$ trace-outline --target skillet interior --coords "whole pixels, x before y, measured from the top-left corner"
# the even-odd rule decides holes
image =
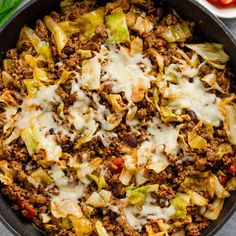
[[[194,20],[197,24],[196,28],[198,31],[197,33],[208,41],[212,41],[224,44],[225,49],[231,55],[231,66],[236,73],[236,54],[234,53],[236,50],[236,42],[233,37],[222,22],[212,15],[194,0],[177,0],[173,1],[169,0],[163,0],[175,8],[180,15],[187,19]],[[20,30],[25,24],[32,26],[37,19],[42,17],[52,10],[57,10],[59,5],[60,0],[55,0],[51,1],[45,0],[32,0],[27,4],[14,15],[0,30],[0,59],[4,57],[4,52],[8,49],[15,46],[17,41]],[[8,202],[0,194],[0,219],[5,225],[14,235],[25,236],[38,236],[43,235],[38,231],[32,225],[23,221],[22,217],[19,217],[17,213],[13,212]],[[230,198],[226,200],[224,208],[219,218],[210,225],[203,233],[204,236],[213,236],[226,222],[235,211],[236,209],[236,192],[233,192]],[[105,2],[104,0],[99,2]]]

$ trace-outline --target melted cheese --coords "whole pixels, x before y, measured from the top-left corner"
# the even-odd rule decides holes
[[[54,195],[50,196],[52,197],[52,202],[60,202],[64,200],[73,200],[75,201],[81,198],[84,194],[84,190],[85,188],[83,184],[79,182],[80,183],[71,183],[71,182],[60,167],[56,165],[53,165],[51,170],[50,175],[53,179],[57,186],[59,191],[59,194],[55,196]]]
[[[163,150],[168,154],[177,154],[178,150],[178,144],[177,139],[179,134],[179,130],[178,127],[174,127],[173,125],[165,125],[162,123],[156,118],[150,123],[148,128],[147,131],[149,135],[149,140],[150,140],[154,143],[157,148],[158,149],[162,151]]]
[[[223,117],[219,110],[218,106],[221,99],[217,98],[215,94],[208,93],[206,87],[205,89],[203,85],[198,77],[195,78],[192,83],[185,79],[179,80],[179,84],[176,85],[172,84],[167,88],[166,93],[172,94],[173,98],[168,106],[173,109],[187,109],[192,110],[196,113],[198,117],[206,122],[215,126],[219,126],[220,123],[223,119]]]
[[[130,57],[128,53],[123,47],[118,51],[112,47],[109,53],[106,58],[107,63],[104,69],[103,68],[105,75],[101,78],[103,82],[108,80],[112,81],[113,87],[113,93],[125,92],[126,98],[131,101],[132,92],[132,88],[138,85],[140,79],[146,88],[146,89],[150,88],[150,81],[155,79],[154,77],[149,75],[152,69],[151,61],[145,57],[144,59],[142,54],[136,54]],[[138,64],[144,64],[144,69],[142,70]]]
[[[142,225],[146,224],[148,220],[155,219],[164,219],[168,220],[172,216],[175,214],[175,210],[173,206],[162,208],[154,204],[155,201],[149,194],[145,202],[141,208],[141,210],[139,210],[134,206],[129,206],[124,209],[124,214],[128,222],[133,228],[137,229],[141,229]]]

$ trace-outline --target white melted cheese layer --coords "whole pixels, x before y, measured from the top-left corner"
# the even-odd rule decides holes
[[[216,95],[211,93],[207,92],[207,90],[200,81],[199,77],[195,77],[192,83],[185,79],[180,79],[178,85],[172,84],[167,88],[165,92],[173,95],[173,99],[171,101],[168,106],[172,109],[186,109],[193,110],[199,118],[210,124],[215,126],[219,126],[220,122],[224,119],[223,116],[219,110],[218,106],[221,100],[220,98],[216,97]]]
[[[163,219],[169,220],[175,213],[175,210],[173,206],[166,207],[162,208],[154,204],[154,200],[149,194],[148,196],[145,201],[145,202],[141,208],[141,210],[137,209],[137,207],[133,206],[129,206],[124,209],[124,214],[128,222],[133,228],[137,229],[141,229],[142,225],[146,224],[148,220]]]
[[[105,74],[102,78],[103,81],[112,81],[112,85],[113,85],[112,89],[113,93],[125,92],[126,97],[128,101],[131,101],[132,89],[138,85],[140,79],[146,88],[146,89],[150,88],[150,81],[156,79],[149,74],[152,70],[152,66],[150,60],[146,58],[144,58],[142,54],[137,54],[129,56],[127,51],[123,47],[118,51],[114,48],[111,47],[109,54],[105,58],[107,62],[104,69]],[[143,65],[142,70],[139,65],[139,64]]]
[[[64,200],[69,200],[78,201],[84,194],[85,186],[81,183],[80,182],[76,184],[74,183],[70,183],[70,179],[69,178],[65,176],[65,174],[61,168],[59,166],[55,165],[53,165],[51,170],[50,175],[55,182],[57,187],[58,187],[59,193],[58,195],[51,195],[51,200],[52,202],[56,202],[58,203],[63,201]]]

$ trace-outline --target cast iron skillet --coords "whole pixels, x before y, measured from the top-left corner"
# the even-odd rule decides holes
[[[236,73],[236,42],[231,34],[223,23],[206,10],[194,0],[163,0],[175,8],[178,13],[185,18],[188,19],[194,20],[197,24],[198,35],[202,36],[207,41],[211,41],[224,44],[225,50],[231,55],[231,66]],[[5,51],[10,48],[15,47],[18,37],[21,28],[26,24],[33,27],[34,24],[37,19],[41,18],[53,10],[59,10],[59,4],[60,0],[31,0],[31,2],[27,4],[21,9],[15,13],[13,17],[4,24],[0,29],[0,61],[3,57]],[[0,195],[0,219],[4,224],[14,235],[21,236],[42,236],[42,234],[29,223],[25,222],[22,217],[21,217],[11,209],[10,205],[7,200]],[[228,220],[236,210],[236,192],[233,192],[230,198],[226,200],[224,208],[219,218],[210,225],[203,233],[204,236],[213,236]]]

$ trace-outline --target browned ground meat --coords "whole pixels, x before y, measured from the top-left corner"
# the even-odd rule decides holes
[[[59,102],[52,103],[53,122],[64,127],[70,128],[71,132],[65,135],[52,126],[47,132],[47,138],[55,137],[55,144],[60,146],[62,152],[59,162],[63,171],[59,174],[67,176],[69,184],[79,182],[87,163],[101,160],[102,168],[96,167],[91,176],[86,176],[86,181],[91,181],[80,201],[83,214],[89,219],[92,225],[91,235],[98,235],[95,225],[99,218],[110,236],[139,236],[154,235],[162,230],[162,226],[155,220],[149,220],[139,229],[134,229],[119,210],[115,211],[108,206],[91,209],[86,209],[84,204],[92,193],[96,191],[101,183],[106,191],[112,192],[111,206],[122,207],[127,196],[128,186],[135,186],[137,176],[132,174],[128,185],[122,184],[120,177],[126,168],[124,158],[127,153],[138,160],[137,151],[143,143],[148,140],[148,124],[156,118],[160,119],[166,126],[170,125],[179,130],[178,142],[181,144],[177,154],[169,154],[165,149],[157,155],[165,155],[168,160],[168,165],[158,173],[154,169],[146,168],[142,177],[147,179],[147,185],[158,185],[158,190],[149,194],[156,201],[150,204],[163,208],[170,206],[177,193],[189,190],[185,182],[187,178],[193,178],[201,180],[203,173],[214,173],[224,188],[230,177],[235,177],[236,167],[235,146],[231,145],[223,121],[216,127],[201,121],[193,108],[181,111],[186,119],[178,120],[174,114],[163,115],[163,107],[168,101],[160,91],[159,77],[164,75],[165,71],[161,71],[161,64],[166,68],[171,64],[177,64],[184,61],[186,57],[191,58],[195,52],[189,51],[185,52],[184,43],[191,43],[194,37],[190,37],[179,42],[170,43],[163,35],[168,27],[174,27],[180,21],[178,16],[158,2],[156,7],[152,1],[118,1],[127,17],[127,22],[130,33],[131,42],[123,42],[118,47],[124,46],[128,50],[132,47],[131,43],[137,38],[142,39],[143,47],[143,54],[148,58],[155,69],[152,73],[157,78],[151,82],[142,99],[137,102],[129,103],[124,91],[117,93],[120,97],[115,105],[109,101],[108,96],[113,93],[112,84],[102,82],[97,94],[99,102],[118,120],[122,114],[121,122],[112,130],[114,135],[108,138],[109,145],[104,144],[103,136],[83,135],[84,129],[78,130],[73,140],[71,135],[78,124],[70,124],[70,119],[76,114],[70,115],[70,108],[79,101],[81,94],[75,91],[74,81],[81,79],[78,75],[81,71],[85,61],[95,56],[107,42],[110,34],[105,23],[98,24],[91,37],[80,40],[84,25],[79,25],[81,32],[70,32],[71,28],[64,29],[68,41],[59,54],[57,40],[47,27],[44,20],[37,20],[34,31],[37,38],[50,47],[51,58],[45,57],[45,51],[39,56],[40,48],[35,48],[29,39],[23,34],[16,48],[8,50],[6,57],[9,63],[1,68],[0,85],[0,122],[1,140],[0,161],[2,165],[7,161],[8,166],[1,169],[0,176],[11,169],[12,182],[6,184],[7,178],[2,181],[1,193],[11,201],[14,210],[21,212],[26,219],[45,231],[48,235],[69,236],[77,235],[70,216],[56,218],[51,211],[51,196],[60,197],[59,187],[52,184],[42,172],[35,184],[30,177],[41,168],[48,173],[52,174],[53,163],[45,162],[48,154],[46,149],[41,147],[30,155],[21,134],[15,133],[17,137],[6,145],[1,142],[7,140],[14,130],[4,127],[6,107],[19,108],[16,112],[21,115],[22,98],[28,96],[30,91],[38,90],[40,86],[45,87],[57,83],[65,72],[73,72],[58,86],[54,95],[59,97]],[[170,226],[166,229],[170,235],[183,229],[187,236],[200,236],[202,230],[208,226],[210,221],[200,214],[200,207],[190,201],[185,210],[188,217],[173,218],[162,221]],[[53,12],[49,15],[57,25],[67,22],[78,24],[85,14],[94,10],[93,1],[80,2],[66,1],[61,13]],[[204,63],[198,58],[202,65],[199,69],[199,76],[203,77],[212,73],[216,73],[216,82],[224,91],[220,98],[228,96],[235,87],[230,84],[230,77],[235,77],[228,68],[223,70],[215,68],[209,63]],[[212,206],[213,198],[206,188],[193,186],[192,190],[208,200],[206,210]],[[192,148],[190,144],[189,135],[192,131],[206,142],[204,148]],[[152,24],[150,31],[146,32],[134,28],[138,15]],[[128,124],[128,115],[133,105],[137,108],[133,118],[140,125],[134,126]],[[47,73],[47,81],[35,80],[35,67]],[[218,151],[221,144],[227,144],[232,149],[221,156]],[[81,91],[89,98],[93,97],[95,92],[88,89],[85,85]],[[190,32],[194,34],[194,22],[186,22]],[[79,111],[85,116],[90,112],[81,106]],[[10,82],[3,78],[3,71],[10,75]],[[96,127],[100,129],[105,124],[99,119]],[[74,162],[84,164],[82,172],[79,166],[73,166]],[[176,84],[176,81],[168,81],[165,86],[169,87],[171,83]],[[95,101],[89,105],[90,110],[96,106]],[[145,65],[139,65],[141,70],[145,70]],[[170,121],[164,120],[170,116],[174,119]],[[104,14],[110,14],[109,6]],[[42,105],[34,105],[39,111]],[[98,63],[107,63],[100,58]],[[204,81],[203,86],[209,88],[208,84]],[[184,58],[179,49],[186,53]],[[109,120],[107,113],[103,120]],[[210,93],[220,93],[214,89]],[[130,20],[127,13],[132,13]],[[174,80],[176,75],[170,73]],[[49,218],[43,222],[42,217]],[[100,175],[105,179],[98,179]],[[148,232],[149,227],[153,233]],[[82,96],[82,102],[86,102]],[[145,185],[140,183],[141,188]],[[36,135],[32,134],[34,140]],[[88,141],[83,140],[89,137]],[[15,118],[14,114],[11,119]]]

